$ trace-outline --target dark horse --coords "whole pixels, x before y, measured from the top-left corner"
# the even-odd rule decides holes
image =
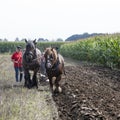
[[[46,48],[44,56],[45,58],[45,65],[46,71],[50,84],[51,90],[52,88],[53,93],[58,93],[62,92],[62,88],[61,88],[59,83],[61,79],[63,73],[65,73],[64,66],[64,61],[63,57],[59,54],[57,53],[56,48],[53,48],[49,47],[51,48]]]
[[[40,69],[41,59],[41,52],[40,50],[36,48],[36,44],[37,44],[36,40],[32,41],[29,41],[25,40],[26,44],[26,48],[24,53],[23,54],[23,64],[24,74],[25,82],[24,86],[30,88],[34,86],[38,87],[37,78],[37,74]],[[31,79],[30,70],[33,71],[32,81]]]

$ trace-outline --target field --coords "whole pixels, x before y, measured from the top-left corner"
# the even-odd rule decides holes
[[[55,104],[52,99],[51,93],[50,92],[48,83],[44,84],[44,88],[43,86],[40,86],[39,90],[36,90],[36,88],[32,89],[28,89],[23,87],[23,83],[25,82],[20,83],[22,84],[14,87],[15,83],[14,73],[13,64],[10,59],[10,55],[0,55],[0,120],[53,120],[53,118],[56,118],[57,120],[57,110],[55,106]]]
[[[10,55],[0,55],[0,111],[0,120],[120,120],[120,71],[116,69],[117,70],[111,70],[111,69],[100,66],[93,65],[71,60],[72,59],[65,58],[65,62],[66,76],[63,76],[61,83],[64,92],[57,96],[52,96],[49,87],[48,83],[41,83],[38,90],[35,88],[29,90],[23,87],[23,83],[20,85],[15,87],[13,86],[15,82],[14,75],[14,71],[12,63],[10,60]]]
[[[58,107],[59,115],[61,119],[62,120],[120,120],[120,71],[116,70],[112,70],[107,68],[102,67],[88,64],[84,63],[79,63],[75,61],[76,64],[71,63],[73,64],[70,66],[66,66],[66,78],[64,82],[63,89],[64,93],[56,97],[54,97],[54,101],[57,103]]]

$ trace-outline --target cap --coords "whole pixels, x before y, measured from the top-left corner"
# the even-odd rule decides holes
[[[21,46],[17,46],[18,49],[21,49]]]

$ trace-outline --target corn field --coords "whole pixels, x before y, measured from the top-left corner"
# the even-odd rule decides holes
[[[25,47],[25,42],[14,42],[8,41],[6,42],[0,42],[0,53],[11,53],[15,51],[16,47],[16,46],[20,45],[22,48],[23,50]],[[61,45],[65,43],[63,42],[38,42],[37,45],[37,49],[38,47],[41,51],[45,51],[43,50],[47,47],[56,47],[60,48]]]
[[[95,63],[101,64],[108,67],[113,68],[120,68],[120,34],[115,34],[111,35],[97,36],[96,37],[85,39],[87,40],[80,40],[75,42],[69,43],[65,43],[67,44],[62,45],[60,50],[61,54],[67,57],[70,57],[78,60],[85,61],[89,61]]]

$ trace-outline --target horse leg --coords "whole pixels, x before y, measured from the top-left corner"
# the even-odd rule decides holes
[[[24,75],[25,81],[24,86],[30,88],[31,86],[30,74],[28,70],[25,71],[25,77]]]
[[[32,86],[36,86],[38,88],[37,75],[36,77],[37,73],[38,72],[34,72],[32,80]]]
[[[52,85],[53,93],[55,91],[56,87],[55,83],[56,79],[56,77],[52,77]]]
[[[48,76],[50,87],[51,91],[53,87],[52,78],[52,77]]]
[[[55,85],[54,93],[61,93],[62,92],[62,88],[60,87],[59,83],[61,79],[62,75],[59,75],[57,78],[56,76]]]

